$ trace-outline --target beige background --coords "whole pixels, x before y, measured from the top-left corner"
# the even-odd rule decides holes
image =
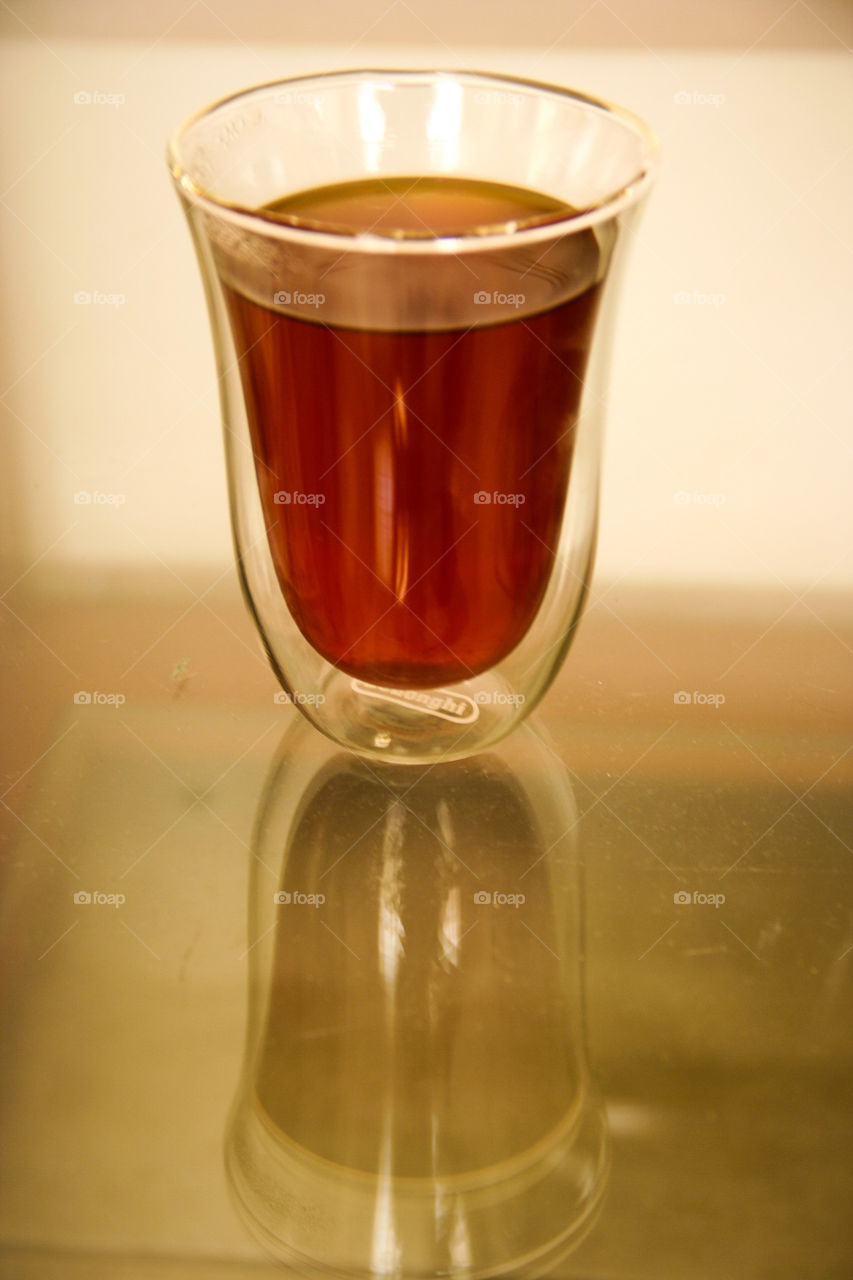
[[[522,7],[517,0],[474,0],[464,5],[455,0],[362,0],[324,0],[308,5],[279,0],[189,0],[151,0],[143,5],[117,3],[113,0],[83,0],[71,6],[66,0],[27,0],[0,10],[0,30],[16,34],[24,24],[42,38],[67,35],[122,38],[283,40],[316,43],[333,37],[340,42],[403,42],[550,47],[570,37],[576,47],[633,48],[641,46],[745,49],[753,45],[768,48],[838,48],[840,40],[852,43],[853,11],[847,0],[683,0],[536,0]]]
[[[850,244],[853,11],[846,4],[775,0],[720,4],[453,4],[306,5],[237,2],[68,5],[36,2],[2,8],[2,111],[12,126],[0,169],[0,238],[5,266],[0,363],[4,500],[0,528],[10,583],[37,562],[42,576],[85,565],[93,584],[107,570],[224,571],[232,561],[211,349],[197,265],[162,159],[165,138],[185,115],[207,101],[251,83],[302,72],[369,64],[481,66],[566,83],[631,107],[649,120],[662,138],[665,165],[646,212],[625,284],[609,411],[598,580],[773,588],[791,601],[803,592],[846,591],[851,581],[849,351]],[[78,491],[118,494],[121,504],[75,505]],[[78,305],[79,291],[121,296],[121,305]],[[75,102],[80,93],[114,95],[118,104]]]

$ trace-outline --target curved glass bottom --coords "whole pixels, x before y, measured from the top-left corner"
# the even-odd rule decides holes
[[[483,1170],[442,1178],[384,1176],[350,1169],[318,1157],[272,1128],[257,1108],[245,1101],[237,1110],[226,1143],[226,1165],[230,1192],[242,1221],[270,1255],[319,1280],[420,1280],[448,1275],[473,1280],[512,1275],[513,1280],[531,1280],[548,1272],[580,1243],[596,1220],[607,1185],[609,1150],[603,1110],[597,1098],[587,1092],[561,1125],[527,1152]]]
[[[529,709],[524,696],[496,671],[453,685],[431,689],[404,689],[371,684],[334,669],[321,694],[293,693],[280,695],[282,702],[294,702],[321,731],[361,756],[396,763],[418,764],[459,759],[478,752],[502,738]]]

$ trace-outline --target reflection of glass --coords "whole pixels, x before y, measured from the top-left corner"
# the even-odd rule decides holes
[[[602,395],[614,296],[612,282],[630,224],[650,183],[656,147],[644,125],[626,113],[558,88],[465,72],[360,72],[321,76],[256,88],[214,106],[186,124],[170,145],[170,166],[195,239],[209,300],[220,373],[233,524],[242,583],[276,673],[303,713],[338,742],[367,756],[414,761],[467,755],[497,741],[536,704],[559,668],[581,608],[595,545]]]
[[[229,1181],[245,1221],[275,1256],[338,1277],[535,1274],[572,1249],[593,1219],[605,1186],[607,1144],[603,1111],[587,1069],[581,972],[582,885],[574,832],[577,819],[565,770],[533,732],[523,732],[486,755],[436,766],[420,777],[343,753],[300,721],[285,737],[257,819],[250,897],[250,1012],[244,1071],[226,1142]]]

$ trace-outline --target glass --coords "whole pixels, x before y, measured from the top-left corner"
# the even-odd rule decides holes
[[[259,810],[252,848],[249,923],[250,1001],[244,1070],[227,1137],[227,1177],[241,1216],[269,1252],[303,1272],[341,1277],[539,1275],[573,1249],[595,1220],[607,1179],[608,1147],[603,1105],[588,1071],[581,976],[583,897],[576,833],[578,818],[565,768],[535,733],[525,730],[488,754],[436,766],[420,776],[346,753],[299,722],[286,734]]]
[[[563,89],[467,71],[353,71],[264,85],[218,103],[187,122],[170,143],[170,167],[194,237],[208,298],[217,355],[236,555],[246,599],[284,693],[327,736],[362,755],[409,762],[462,757],[497,741],[534,707],[558,671],[580,614],[594,555],[603,394],[618,266],[655,164],[655,142],[642,122],[620,110]]]

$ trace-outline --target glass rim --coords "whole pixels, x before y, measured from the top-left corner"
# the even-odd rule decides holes
[[[167,144],[166,161],[177,188],[190,202],[244,229],[297,243],[378,254],[384,252],[458,252],[480,247],[491,250],[510,241],[517,244],[520,238],[534,242],[578,232],[607,221],[640,202],[654,180],[659,160],[659,142],[654,132],[640,116],[618,105],[568,87],[512,75],[466,68],[432,68],[364,67],[299,75],[257,84],[218,99],[192,113],[175,129]],[[636,135],[645,144],[640,167],[629,181],[591,207],[561,215],[536,215],[517,221],[479,226],[460,233],[431,235],[418,231],[359,231],[292,215],[273,214],[218,197],[193,180],[181,155],[182,144],[197,123],[243,98],[315,84],[383,76],[402,81],[453,79],[512,86],[559,96],[609,116]]]

